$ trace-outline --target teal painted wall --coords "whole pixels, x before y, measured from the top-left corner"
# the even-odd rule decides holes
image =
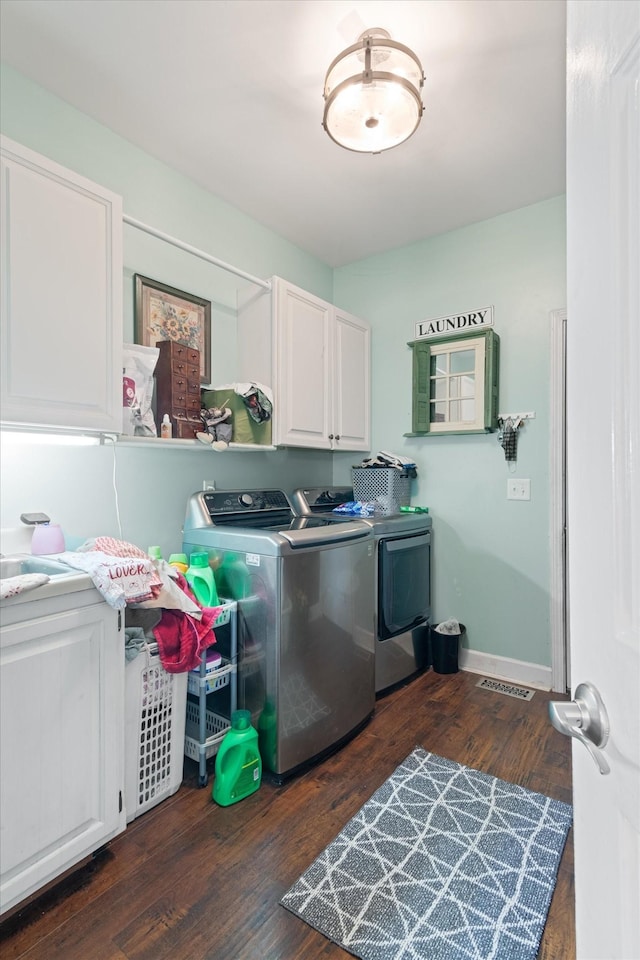
[[[262,279],[277,274],[326,299],[332,299],[332,269],[327,266],[114,133],[3,64],[0,68],[0,128],[2,133],[122,195],[124,212]],[[226,276],[209,265],[125,226],[125,268],[129,273],[162,270],[165,282],[215,300]]]
[[[202,488],[203,479],[213,479],[219,488],[270,486],[289,490],[305,484],[331,482],[332,454],[323,451],[227,452],[218,455],[208,449],[116,447],[61,448],[31,444],[17,448],[3,435],[1,448],[2,490],[0,526],[16,527],[21,512],[41,510],[59,522],[73,539],[103,534],[120,535],[115,506],[119,507],[122,537],[143,547],[158,542],[166,552],[178,550],[188,494]],[[280,275],[330,301],[333,270],[22,76],[3,64],[0,76],[0,128],[5,135],[122,195],[124,212],[258,277]],[[133,273],[139,273],[212,300],[212,380],[217,383],[235,380],[236,337],[234,324],[236,293],[245,284],[223,271],[125,225],[124,230],[124,340],[133,341]],[[118,493],[117,502],[112,481],[115,475]]]
[[[564,197],[560,197],[341,268],[334,272],[334,299],[345,309],[368,318],[373,326],[373,451],[388,450],[414,458],[418,467],[418,479],[413,483],[412,502],[429,506],[433,517],[433,583],[435,620],[455,617],[467,625],[467,645],[475,650],[550,666],[550,612],[549,497],[550,311],[566,306]],[[496,434],[454,437],[404,438],[411,429],[411,352],[406,343],[414,338],[416,322],[493,304],[501,349],[499,411],[536,413],[519,431],[517,467],[508,466]],[[531,502],[506,501],[506,485],[508,477],[531,478]],[[337,482],[348,479],[352,456],[335,456],[334,475]]]
[[[373,450],[388,449],[414,457],[420,474],[413,490],[413,503],[428,503],[434,519],[434,612],[437,620],[453,615],[467,625],[467,646],[496,655],[549,665],[549,311],[565,306],[565,199],[558,198],[334,271],[4,65],[0,79],[0,126],[3,133],[123,195],[125,212],[260,277],[280,276],[371,321],[373,328]],[[347,481],[358,455],[288,450],[252,454],[134,447],[54,448],[30,444],[17,450],[2,437],[1,527],[16,526],[20,512],[42,510],[58,521],[73,539],[102,534],[119,535],[144,547],[158,542],[166,553],[178,548],[186,498],[208,478],[220,487],[273,486],[291,490],[303,484]],[[500,410],[534,410],[537,417],[520,431],[517,471],[510,473],[495,436],[406,439],[411,422],[411,352],[407,346],[417,321],[489,304],[495,307],[495,329],[502,339]],[[212,300],[213,382],[232,379],[235,354],[235,298],[239,283],[221,271],[125,226],[125,338],[133,339],[133,273],[142,273]],[[530,503],[506,502],[507,477],[530,477],[533,497]]]

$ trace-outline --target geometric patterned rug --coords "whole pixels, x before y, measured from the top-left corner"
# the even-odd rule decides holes
[[[533,960],[537,954],[573,812],[571,806],[417,748],[410,754],[286,893],[281,904],[348,952],[363,960]]]

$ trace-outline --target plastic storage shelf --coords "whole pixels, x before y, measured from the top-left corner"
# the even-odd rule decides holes
[[[237,602],[221,600],[222,608],[213,625],[214,629],[229,624],[229,636],[228,657],[223,656],[221,666],[207,669],[206,650],[202,654],[199,670],[190,672],[188,681],[190,698],[187,698],[184,749],[185,755],[199,764],[198,786],[205,787],[208,781],[206,762],[217,753],[220,744],[231,724],[230,718],[237,705]],[[224,689],[229,695],[222,705],[220,694]]]
[[[207,665],[205,675],[205,690],[206,694],[212,693],[220,689],[229,684],[231,675],[234,670],[234,665],[226,661],[222,661],[218,666],[213,666]],[[187,685],[187,692],[195,695],[199,695],[202,677],[199,671],[189,671]]]
[[[183,779],[183,757],[182,744],[184,739],[187,684],[187,675],[167,673],[161,665],[157,643],[146,644],[136,658],[125,665],[125,796],[126,818],[128,823],[177,791]]]

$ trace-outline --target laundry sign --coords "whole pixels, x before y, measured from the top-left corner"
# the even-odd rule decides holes
[[[488,306],[466,313],[450,315],[419,322],[415,324],[415,338],[419,339],[462,332],[484,327],[493,326],[494,322],[493,315],[493,306]]]

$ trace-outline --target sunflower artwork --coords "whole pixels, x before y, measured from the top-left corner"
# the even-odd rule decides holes
[[[210,383],[211,345],[211,305],[210,301],[184,292],[154,280],[136,274],[134,278],[135,284],[135,318],[136,342],[146,346],[155,346],[159,341],[170,340],[181,343],[200,352],[200,383]]]

